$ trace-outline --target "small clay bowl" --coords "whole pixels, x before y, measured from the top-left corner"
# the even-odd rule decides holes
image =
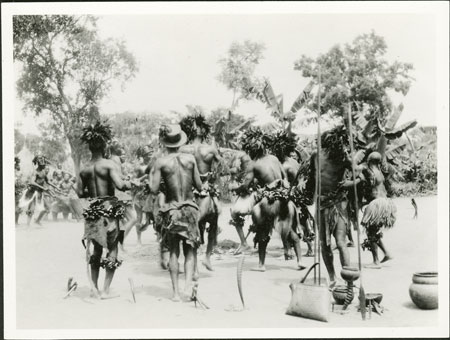
[[[345,301],[345,299],[347,295],[347,286],[343,285],[337,285],[332,291],[332,295],[337,305],[343,305]]]
[[[344,280],[348,282],[352,282],[358,279],[360,275],[360,272],[358,268],[357,267],[343,266],[341,270],[341,276]]]
[[[370,305],[369,304],[369,300],[371,300],[377,302],[379,304],[380,304],[383,298],[383,295],[380,293],[367,293],[366,295],[365,293],[366,301],[366,306]]]

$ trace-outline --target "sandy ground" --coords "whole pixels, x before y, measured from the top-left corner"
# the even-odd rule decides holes
[[[209,272],[201,266],[199,297],[211,308],[207,310],[195,308],[193,302],[174,303],[170,300],[171,290],[169,272],[160,269],[158,262],[158,249],[155,236],[150,227],[143,235],[144,247],[137,247],[134,230],[126,241],[127,253],[120,253],[125,262],[117,271],[112,287],[121,297],[102,301],[89,297],[89,292],[83,248],[80,240],[83,232],[83,223],[69,222],[46,222],[43,227],[26,228],[24,215],[16,228],[17,298],[17,325],[18,329],[140,328],[197,328],[234,327],[258,328],[281,327],[285,328],[306,327],[371,327],[436,326],[439,312],[418,310],[409,298],[408,290],[413,272],[437,270],[437,232],[436,209],[437,197],[416,198],[419,208],[419,219],[413,220],[413,208],[408,199],[395,199],[398,210],[397,223],[394,229],[385,232],[385,241],[395,258],[378,270],[363,269],[363,281],[366,292],[379,292],[385,295],[381,304],[386,309],[383,315],[372,314],[371,320],[363,322],[357,310],[356,297],[347,314],[331,313],[330,323],[326,323],[285,315],[291,296],[289,284],[302,278],[306,271],[294,271],[294,261],[284,261],[279,235],[273,235],[266,260],[267,270],[264,274],[248,270],[257,264],[257,254],[246,255],[243,276],[243,288],[247,309],[243,311],[228,311],[232,308],[241,306],[236,280],[236,269],[239,258],[226,252],[213,257],[214,272]],[[219,242],[228,239],[237,241],[237,236],[233,227],[229,225],[229,210],[226,206],[220,220],[222,232],[219,236]],[[68,299],[64,299],[68,277],[74,277],[78,284],[78,288]],[[128,277],[134,281],[137,302],[133,303]],[[363,264],[371,263],[371,255],[367,251],[362,254]],[[357,248],[350,248],[352,264],[357,262]],[[335,250],[335,264],[338,273],[340,269],[338,254]],[[307,266],[312,264],[313,258],[305,257],[304,261]],[[179,286],[183,287],[184,278],[181,274]],[[306,244],[302,243],[302,251],[306,253]],[[324,266],[321,273],[327,273]],[[103,274],[99,280],[103,284]]]

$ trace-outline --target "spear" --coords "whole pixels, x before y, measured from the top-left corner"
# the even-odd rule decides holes
[[[366,303],[365,292],[363,287],[362,276],[361,256],[360,241],[360,232],[358,216],[358,202],[356,181],[356,177],[354,157],[353,135],[352,132],[352,124],[351,105],[349,102],[348,107],[348,114],[349,136],[350,148],[352,160],[352,168],[353,182],[355,206],[355,211],[356,217],[355,215],[357,230],[357,237],[358,259],[358,263],[360,274],[359,280],[360,280],[359,300],[360,302],[360,310],[363,320],[367,319],[366,318]]]

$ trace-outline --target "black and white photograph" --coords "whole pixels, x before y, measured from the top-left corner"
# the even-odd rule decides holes
[[[157,338],[255,338],[449,337],[449,221],[448,216],[449,2],[196,2],[2,3],[2,77],[4,337],[8,339]]]

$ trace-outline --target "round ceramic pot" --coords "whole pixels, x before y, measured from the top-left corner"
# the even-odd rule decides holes
[[[413,281],[409,288],[409,293],[412,300],[417,307],[421,309],[434,309],[438,308],[438,272],[422,272],[413,274],[412,281]]]
[[[343,305],[345,301],[347,294],[347,286],[343,285],[337,285],[332,291],[332,295],[337,305]]]
[[[355,267],[353,267],[343,266],[341,272],[341,276],[344,280],[348,282],[352,282],[358,279],[360,275],[359,269]]]

